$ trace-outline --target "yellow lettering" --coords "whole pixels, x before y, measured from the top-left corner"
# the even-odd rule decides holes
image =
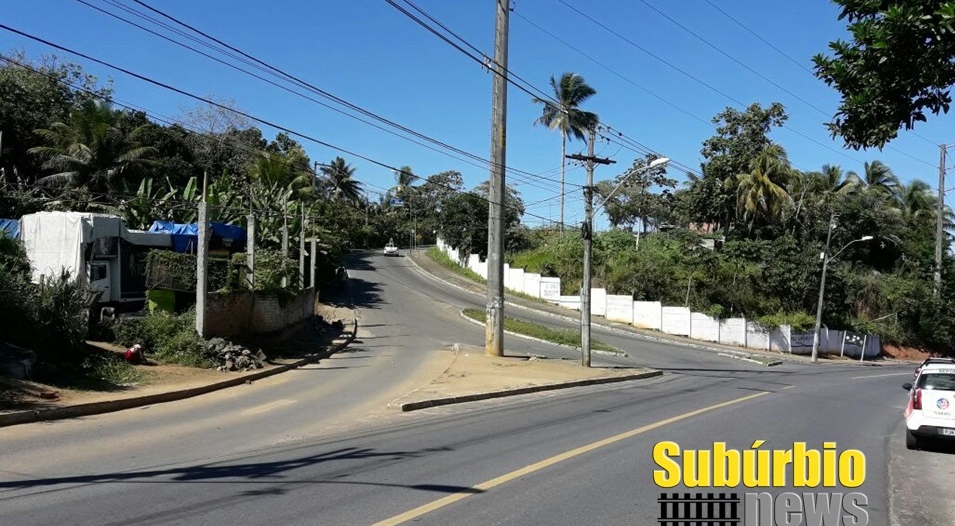
[[[807,451],[805,442],[795,442],[793,450],[793,487],[815,487],[819,485],[820,481],[820,452],[816,450],[811,449]]]
[[[710,487],[710,451],[706,450],[688,450],[684,452],[683,463],[683,471],[684,485],[689,488],[698,487]]]
[[[680,469],[680,465],[670,457],[680,455],[680,446],[674,442],[668,441],[664,441],[656,444],[653,450],[653,457],[656,464],[662,468],[661,470],[654,470],[653,477],[655,484],[662,488],[671,488],[677,486],[680,482],[681,474]]]
[[[823,442],[823,487],[836,487],[836,473],[838,468],[837,464],[838,464],[835,450],[836,446],[836,442]]]
[[[787,480],[787,465],[792,463],[793,455],[792,450],[773,450],[773,457],[772,465],[773,475],[773,487],[786,487],[787,485],[786,478]]]
[[[726,442],[714,442],[713,461],[714,462],[713,483],[714,487],[735,487],[739,485],[740,481],[740,452],[735,450],[726,451]]]
[[[843,452],[839,458],[839,481],[844,487],[851,488],[855,488],[860,486],[864,483],[866,472],[866,462],[865,455],[859,450],[850,449]]]
[[[766,441],[762,440],[758,440],[753,443],[752,448],[753,449],[742,451],[742,476],[744,486],[751,487],[768,486],[770,482],[770,451],[754,451]]]

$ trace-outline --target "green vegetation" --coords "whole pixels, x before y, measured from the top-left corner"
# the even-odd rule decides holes
[[[897,136],[901,128],[912,129],[916,122],[927,120],[926,113],[948,113],[952,101],[950,88],[955,80],[955,44],[950,37],[953,30],[952,21],[955,16],[955,5],[949,0],[895,0],[891,2],[861,2],[857,0],[833,0],[842,7],[838,18],[847,22],[847,33],[852,36],[851,42],[836,40],[829,45],[833,58],[820,54],[814,57],[816,75],[841,93],[842,99],[839,109],[829,127],[833,134],[842,136],[848,146],[855,148],[876,147],[880,149]]]
[[[581,347],[580,331],[569,329],[553,329],[534,323],[505,316],[504,323],[505,330],[558,344],[579,348]],[[470,308],[463,311],[464,315],[483,323],[486,322],[486,312]],[[591,345],[592,349],[610,352],[621,353],[618,349],[593,339]]]
[[[203,340],[195,333],[195,311],[191,310],[183,314],[177,315],[158,310],[143,317],[127,317],[116,323],[113,327],[115,343],[126,347],[136,344],[143,345],[150,357],[164,363],[170,363],[196,367],[211,367],[215,365],[213,358],[206,354]]]
[[[462,276],[479,283],[486,283],[485,279],[475,272],[467,268],[461,266],[450,258],[447,254],[435,247],[432,247],[427,250],[426,255],[433,260],[442,266]]]

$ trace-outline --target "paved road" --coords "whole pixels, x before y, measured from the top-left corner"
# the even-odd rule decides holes
[[[403,389],[435,349],[456,342],[481,345],[484,331],[459,319],[458,308],[483,305],[482,298],[442,287],[413,269],[407,259],[370,256],[356,259],[353,272],[364,328],[354,352],[274,380],[185,402],[73,421],[0,429],[0,523],[6,524],[388,524],[414,518],[417,524],[657,524],[660,490],[653,482],[653,444],[673,440],[685,449],[709,449],[715,440],[735,449],[749,449],[755,440],[765,440],[760,449],[788,449],[799,440],[818,450],[824,441],[836,441],[838,450],[857,449],[866,454],[866,481],[858,490],[868,495],[869,524],[943,524],[953,516],[940,502],[911,503],[950,471],[949,452],[900,452],[901,382],[911,375],[911,368],[785,365],[769,368],[686,348],[630,340],[614,333],[595,331],[598,338],[628,351],[631,358],[594,356],[595,364],[638,364],[664,368],[671,374],[654,380],[518,397],[399,415],[374,412],[382,400]],[[509,337],[507,348],[556,356],[574,356],[571,351]],[[890,493],[896,514],[905,514],[890,522]],[[358,423],[348,420],[354,414],[372,415]]]

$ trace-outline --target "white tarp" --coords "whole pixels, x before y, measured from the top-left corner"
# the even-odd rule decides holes
[[[86,282],[86,270],[82,244],[90,242],[93,238],[93,214],[77,213],[41,212],[22,216],[21,221],[21,238],[27,255],[33,268],[33,281],[39,281],[42,276],[55,277],[65,270],[77,278],[81,284]]]

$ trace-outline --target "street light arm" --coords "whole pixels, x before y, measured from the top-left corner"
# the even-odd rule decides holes
[[[865,236],[861,238],[851,241],[848,243],[832,256],[827,259],[831,260],[834,259],[851,245],[858,242],[868,241],[872,239],[872,236]]]
[[[669,158],[661,158],[655,159],[645,166],[639,169],[632,171],[624,176],[620,182],[611,191],[603,200],[603,201],[594,208],[593,213],[595,215],[604,207],[614,193],[615,193],[627,182],[629,178],[637,174],[657,167],[664,166],[669,162]]]

